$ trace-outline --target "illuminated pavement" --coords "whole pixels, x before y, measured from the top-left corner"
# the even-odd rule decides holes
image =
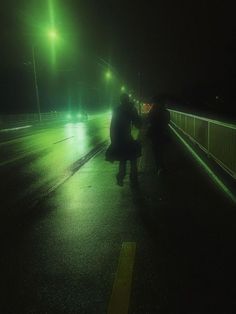
[[[30,137],[18,138],[1,146],[1,192],[1,243],[1,295],[2,313],[106,313],[110,303],[110,313],[123,313],[113,311],[116,297],[123,305],[128,304],[130,313],[236,313],[235,290],[235,266],[236,214],[234,206],[222,192],[217,188],[176,139],[170,145],[167,156],[168,172],[159,177],[155,173],[149,147],[145,144],[142,158],[140,162],[140,188],[135,190],[130,188],[128,178],[123,188],[116,186],[114,179],[117,165],[104,162],[103,142],[107,139],[108,127],[100,121],[94,124],[81,124],[77,126],[58,126],[38,133]],[[124,281],[124,292],[119,284],[114,285],[119,260],[118,274]],[[130,299],[128,282],[131,278]]]

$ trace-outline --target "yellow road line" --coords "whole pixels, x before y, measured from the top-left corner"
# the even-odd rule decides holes
[[[128,314],[130,296],[132,280],[133,269],[136,249],[136,242],[123,242],[120,254],[117,272],[116,275],[113,286],[113,288],[108,309],[108,314]]]

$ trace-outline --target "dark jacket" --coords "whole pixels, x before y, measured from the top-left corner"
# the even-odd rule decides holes
[[[106,160],[110,161],[121,160],[130,160],[135,159],[141,156],[141,146],[139,142],[133,139],[131,134],[132,126],[139,128],[141,127],[141,120],[136,109],[133,105],[129,103],[124,103],[126,104],[122,104],[115,109],[114,109],[111,122],[110,131],[111,144],[108,149],[106,153]]]
[[[150,111],[148,117],[148,127],[147,136],[151,139],[154,144],[163,144],[169,141],[170,137],[169,130],[170,114],[168,110],[164,108],[159,108],[155,106],[153,106],[153,107]]]

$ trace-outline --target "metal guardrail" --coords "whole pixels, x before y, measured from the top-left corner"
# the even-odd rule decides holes
[[[206,152],[208,156],[213,158],[217,163],[235,179],[236,179],[236,125],[229,124],[214,120],[190,114],[169,109],[171,117],[171,123],[179,129],[184,133],[204,151]]]
[[[20,127],[25,126],[26,128],[29,124],[31,125],[43,122],[66,122],[70,123],[70,120],[68,120],[68,112],[49,112],[47,113],[41,113],[41,121],[39,121],[39,116],[37,113],[19,114],[12,114],[0,115],[0,132],[5,131],[13,127]],[[90,113],[88,116],[88,120],[105,119],[105,121],[110,119],[111,117],[111,113],[109,112],[106,112],[102,113]]]
[[[16,114],[0,115],[0,124],[15,123],[25,123],[25,122],[29,123],[34,122],[38,122],[39,120],[39,115],[36,113],[29,113],[27,114]],[[65,112],[56,112],[52,111],[54,112],[41,113],[41,120],[44,121],[52,120],[63,119],[65,118],[66,114]]]

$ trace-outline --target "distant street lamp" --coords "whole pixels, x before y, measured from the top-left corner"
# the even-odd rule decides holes
[[[36,98],[37,108],[39,119],[40,123],[41,121],[41,110],[39,94],[38,85],[38,78],[36,65],[35,54],[35,45],[32,45],[32,56],[33,66],[34,76],[35,90]],[[48,37],[49,37],[51,41],[55,41],[57,39],[58,35],[56,31],[54,30],[50,30],[48,33]]]
[[[112,73],[108,70],[105,75],[107,80],[111,80],[112,76]]]
[[[122,86],[121,88],[121,92],[125,92],[126,89],[125,86]]]

